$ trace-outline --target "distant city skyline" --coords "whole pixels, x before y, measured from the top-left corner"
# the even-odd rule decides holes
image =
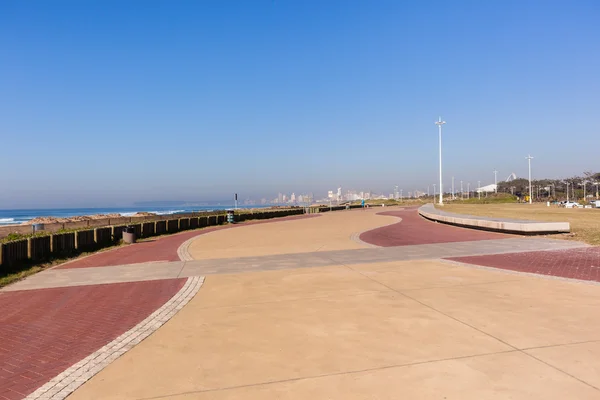
[[[338,186],[390,195],[397,184],[407,194],[438,182],[438,117],[443,117],[443,187],[448,193],[452,176],[475,188],[478,182],[492,183],[495,169],[499,180],[513,172],[524,178],[528,173],[526,155],[532,154],[532,177],[563,178],[597,168],[600,128],[594,123],[600,90],[600,53],[595,50],[600,33],[598,2],[585,0],[566,2],[557,0],[418,2],[340,0],[195,2],[195,1],[106,2],[4,2],[0,4],[0,124],[2,151],[0,158],[0,208],[105,207],[127,205],[140,201],[224,201],[237,191],[243,199],[273,199],[278,193],[313,194],[319,199]]]

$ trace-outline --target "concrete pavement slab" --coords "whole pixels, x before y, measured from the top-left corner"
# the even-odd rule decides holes
[[[394,292],[376,292],[353,295],[332,295],[326,298],[297,300],[214,308],[206,308],[206,299],[195,298],[161,330],[108,367],[74,394],[73,399],[96,398],[110,399],[155,397],[202,390],[212,390],[277,381],[451,358],[493,353],[511,350],[509,346]],[[212,281],[216,283],[223,276],[213,276]],[[207,288],[212,284],[208,278],[205,284]],[[240,291],[237,296],[244,297],[244,292]],[[259,281],[260,274],[254,274]]]
[[[567,373],[595,387],[600,389],[600,340],[595,342],[581,343],[568,345],[539,348],[527,350],[525,352],[553,366],[558,369]]]
[[[414,261],[405,261],[351,265],[352,269],[358,271],[367,277],[381,283],[390,288],[401,291],[440,287],[473,285],[520,280],[525,277],[504,272],[502,270],[494,271],[463,267],[455,265],[443,264],[439,262],[430,260],[416,260]]]
[[[408,399],[431,400],[449,399],[472,400],[525,400],[538,399],[557,400],[572,399],[587,400],[598,399],[599,391],[521,353],[513,352],[381,369],[336,375],[324,376],[204,392],[191,392],[167,397],[174,400],[236,400],[240,399],[255,400],[271,399],[292,400],[319,399],[344,400],[361,400],[368,399],[387,400]]]
[[[386,287],[346,268],[341,266],[333,266],[331,267],[273,271],[239,274],[222,275],[217,278],[212,276],[207,277],[208,284],[196,296],[198,302],[202,303],[205,308],[264,303],[336,296],[354,295],[374,292],[389,291]]]
[[[458,319],[507,343],[520,349],[596,340],[600,340],[600,315],[597,311],[597,306],[600,302],[600,286],[573,282],[529,277],[520,280],[477,285],[415,290],[406,293],[411,297],[443,313]]]

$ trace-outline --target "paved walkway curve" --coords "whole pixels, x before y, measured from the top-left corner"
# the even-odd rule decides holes
[[[549,280],[522,274],[506,274],[501,268],[540,273],[539,262],[547,263],[546,274],[597,281],[600,250],[577,242],[542,238],[530,238],[477,231],[433,223],[418,217],[416,209],[355,211],[326,214],[317,220],[228,231],[198,239],[217,246],[234,237],[252,245],[271,245],[253,255],[245,250],[217,249],[220,257],[202,256],[192,261],[185,261],[186,243],[207,233],[233,228],[226,226],[186,232],[101,253],[37,274],[0,292],[0,308],[11,310],[0,317],[0,399],[62,399],[71,393],[72,399],[133,399],[173,396],[184,398],[251,398],[245,387],[262,387],[264,391],[253,398],[275,398],[279,387],[295,380],[316,385],[314,389],[292,390],[296,397],[361,398],[383,395],[392,383],[405,376],[404,389],[428,387],[421,377],[406,378],[408,371],[421,366],[448,388],[434,393],[461,397],[451,389],[481,379],[468,371],[486,371],[487,381],[504,382],[510,374],[506,395],[516,398],[544,398],[567,393],[579,398],[593,398],[599,393],[600,378],[577,371],[565,375],[560,369],[577,368],[563,359],[551,360],[552,354],[571,354],[570,347],[584,342],[580,355],[586,360],[595,359],[595,341],[600,355],[599,319],[590,304],[600,300],[596,285],[581,285],[565,280]],[[357,378],[390,372],[355,392],[349,388]],[[544,381],[531,392],[522,392],[523,383],[543,376]],[[490,398],[494,392],[475,387],[476,398]],[[253,222],[266,223],[316,217],[312,215]],[[316,382],[322,378],[334,382],[330,393],[323,392],[328,386]],[[148,336],[180,309],[179,315],[153,335]],[[453,362],[447,371],[460,371],[448,381],[444,362]],[[304,247],[287,246],[287,241],[306,240]],[[496,266],[500,269],[475,268],[464,263]],[[350,377],[344,385],[335,383],[336,377]],[[258,234],[273,231],[273,241]],[[379,226],[356,237],[353,232]],[[539,310],[553,310],[552,320]],[[323,234],[324,225],[338,236]],[[124,352],[149,336],[131,353]],[[506,368],[496,380],[499,364]],[[207,276],[203,289],[193,296]],[[328,250],[333,240],[340,246]],[[540,362],[537,357],[548,357],[549,362]]]
[[[382,247],[386,247],[414,245],[440,243],[463,242],[506,238],[511,236],[504,234],[480,231],[431,222],[422,217],[418,213],[417,208],[408,208],[404,210],[381,212],[380,215],[388,215],[400,217],[403,220],[394,224],[377,228],[363,233],[358,237],[364,242]]]
[[[162,261],[180,261],[180,256],[178,250],[182,244],[189,240],[193,240],[199,236],[207,234],[211,232],[252,225],[311,218],[317,217],[318,214],[292,216],[265,220],[250,221],[240,224],[215,226],[206,228],[182,232],[153,239],[122,247],[100,252],[92,255],[68,262],[57,267],[57,269],[83,268],[98,267],[133,264]]]

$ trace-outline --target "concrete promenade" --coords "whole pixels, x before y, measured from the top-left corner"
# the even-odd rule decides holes
[[[62,398],[75,389],[68,399],[289,399],[324,398],[337,399],[458,398],[463,399],[600,398],[600,314],[596,313],[600,295],[600,250],[577,242],[505,235],[437,224],[419,217],[416,209],[380,208],[327,213],[313,218],[298,218],[210,231],[191,232],[104,253],[37,274],[0,291],[0,307],[12,310],[0,320],[0,398]],[[155,260],[147,260],[148,254],[157,255]]]

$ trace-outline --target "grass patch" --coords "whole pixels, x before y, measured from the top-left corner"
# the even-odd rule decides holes
[[[448,204],[497,204],[518,203],[518,198],[510,194],[499,193],[497,194],[489,194],[487,197],[483,195],[480,199],[479,196],[470,197],[472,198],[462,200],[457,198],[456,200],[448,200]]]
[[[592,245],[600,245],[600,209],[569,209],[552,206],[548,207],[544,204],[528,204],[524,203],[508,204],[459,204],[451,203],[443,206],[442,210],[454,213],[491,217],[541,221],[556,222],[569,222],[571,227],[571,234],[566,234],[552,235],[552,237],[582,241]]]
[[[40,265],[35,265],[17,272],[11,273],[9,272],[0,274],[0,288],[20,280],[25,278],[38,272],[44,269],[44,267]]]

